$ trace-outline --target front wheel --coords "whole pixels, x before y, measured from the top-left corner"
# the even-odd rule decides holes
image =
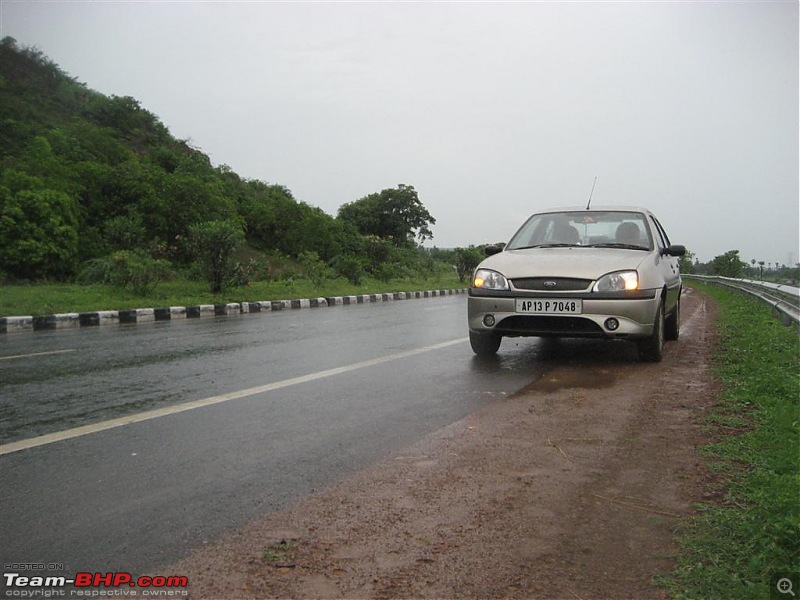
[[[665,323],[663,302],[660,302],[655,315],[653,332],[651,336],[638,342],[639,359],[649,362],[658,362],[662,361],[664,340]]]
[[[503,337],[495,333],[480,333],[469,331],[469,337],[471,346],[474,353],[479,356],[492,356],[498,351]]]
[[[665,340],[670,341],[674,341],[678,340],[680,331],[680,295],[675,306],[675,307],[670,315],[665,320]]]

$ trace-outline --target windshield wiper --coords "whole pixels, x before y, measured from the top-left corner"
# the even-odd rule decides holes
[[[604,248],[617,248],[639,250],[647,250],[649,249],[640,245],[617,243],[612,243],[603,243],[593,244],[587,247]]]
[[[579,244],[567,243],[548,243],[544,244],[537,244],[528,246],[509,248],[506,250],[517,250],[537,248],[549,248],[572,247],[584,247]]]

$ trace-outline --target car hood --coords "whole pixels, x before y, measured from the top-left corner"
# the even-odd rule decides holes
[[[564,247],[566,248],[535,248],[505,251],[499,253],[484,260],[479,267],[497,271],[509,279],[528,277],[565,277],[594,280],[610,272],[636,269],[652,253],[648,251],[610,248]]]

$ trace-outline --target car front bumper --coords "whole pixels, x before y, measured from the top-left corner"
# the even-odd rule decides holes
[[[537,315],[516,313],[516,299],[546,299],[555,297],[552,295],[470,289],[468,300],[468,323],[470,331],[483,334],[494,333],[509,337],[516,336],[590,337],[609,338],[644,338],[652,335],[656,311],[660,300],[657,290],[641,290],[633,294],[558,294],[557,298],[582,299],[582,313],[575,315]],[[613,323],[611,319],[616,320],[616,329]]]

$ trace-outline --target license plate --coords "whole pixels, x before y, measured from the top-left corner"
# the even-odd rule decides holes
[[[536,299],[518,298],[516,301],[516,312],[528,314],[582,314],[582,299]]]

